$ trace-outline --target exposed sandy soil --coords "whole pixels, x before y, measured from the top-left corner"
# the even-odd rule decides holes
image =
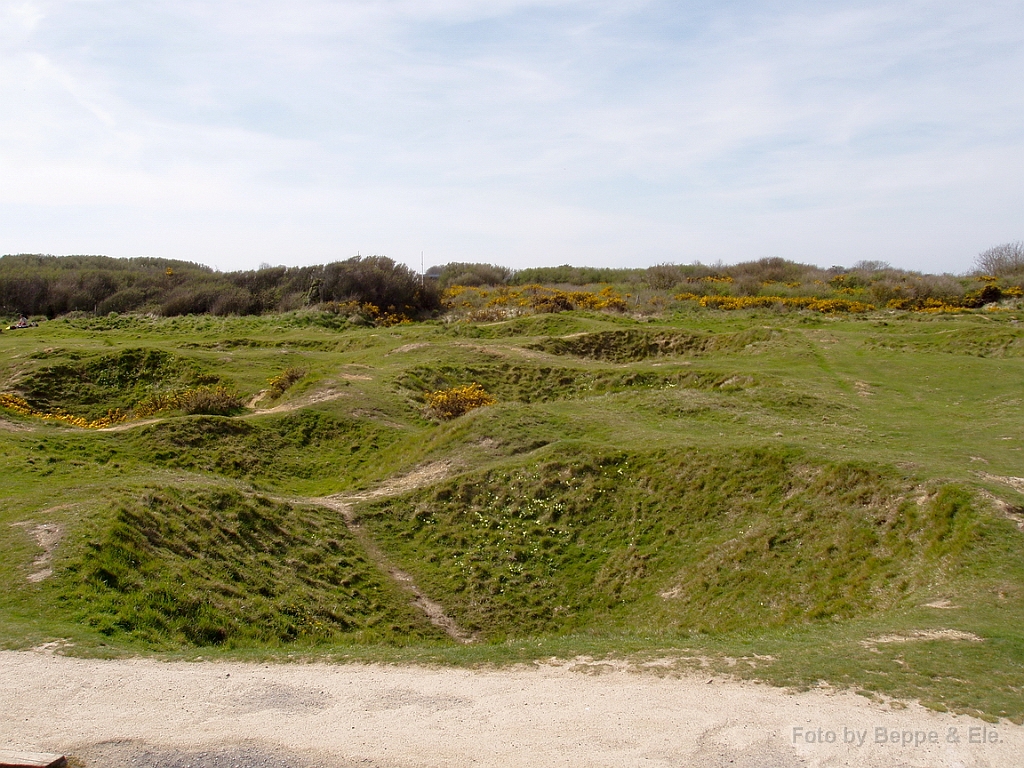
[[[975,474],[983,479],[1004,484],[1020,492],[1024,493],[1024,478],[1020,477],[1004,476],[995,475],[984,472],[976,472]]]
[[[268,408],[259,408],[258,405],[270,390],[262,390],[246,403],[246,407],[254,409],[253,413],[244,415],[253,416],[295,411],[319,403],[331,401],[351,396],[349,394],[329,387],[325,389],[313,392],[301,398],[278,404]],[[351,378],[344,375],[342,378]]]
[[[311,664],[167,663],[145,659],[104,661],[75,659],[41,652],[0,652],[0,748],[55,752],[76,756],[87,768],[255,766],[525,766],[708,766],[712,768],[788,768],[806,766],[997,768],[1019,765],[1024,728],[932,712],[913,705],[895,711],[852,694],[815,691],[797,694],[749,683],[702,677],[664,677],[581,661],[494,670]]]
[[[27,522],[11,523],[12,527],[26,528],[42,551],[33,561],[32,566],[36,569],[26,577],[30,583],[37,583],[51,576],[52,572],[51,563],[54,549],[63,537],[63,527],[55,523],[46,523],[38,524],[29,529],[32,524]],[[56,507],[44,511],[43,514],[55,511],[65,507]]]

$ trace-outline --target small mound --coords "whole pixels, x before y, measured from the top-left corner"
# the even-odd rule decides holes
[[[221,384],[220,377],[208,373],[195,361],[155,349],[133,348],[120,352],[42,368],[25,377],[18,384],[19,393],[32,408],[41,412],[67,412],[90,420],[99,418],[114,410],[125,410],[155,395],[197,387]]]
[[[947,354],[994,358],[1008,358],[1024,356],[1024,331],[1013,328],[1002,328],[972,327],[937,333],[918,334],[869,339],[865,344],[870,347],[903,351],[941,352]]]
[[[398,378],[398,384],[424,398],[426,393],[476,382],[502,402],[514,401],[528,403],[569,399],[644,388],[679,387],[702,389],[741,387],[749,385],[749,377],[735,377],[728,374],[696,371],[672,372],[625,370],[599,370],[502,362],[466,365],[417,366],[408,370]]]
[[[249,498],[234,490],[179,491],[167,488],[152,488],[114,508],[106,518],[97,521],[57,573],[60,600],[77,620],[92,626],[105,635],[138,640],[150,645],[241,645],[354,640],[408,642],[439,635],[367,559],[335,513],[277,503],[261,497]]]
[[[614,330],[551,338],[529,345],[529,348],[558,355],[569,355],[586,358],[616,362],[630,362],[658,356],[703,355],[716,352],[737,351],[772,339],[773,334],[770,330],[758,328],[738,333],[712,334],[700,334],[672,331],[652,331],[637,329]]]
[[[562,335],[590,330],[597,325],[592,321],[582,317],[577,313],[532,315],[491,323],[455,322],[448,327],[449,333],[455,336],[474,338],[499,338]]]
[[[147,462],[161,466],[206,472],[236,478],[288,479],[321,477],[335,474],[342,465],[351,471],[361,464],[372,461],[377,451],[397,440],[398,430],[367,420],[343,419],[309,409],[254,420],[209,416],[186,417],[157,423],[136,429],[128,439],[141,457]]]

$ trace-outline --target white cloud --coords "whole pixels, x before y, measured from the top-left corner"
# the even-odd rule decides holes
[[[185,258],[216,252],[219,267],[379,252],[416,263],[422,247],[443,260],[498,259],[513,265],[568,261],[593,264],[748,258],[771,254],[829,264],[877,257],[920,269],[966,270],[978,249],[1018,238],[1024,139],[1024,12],[1015,3],[729,4],[570,2],[246,2],[57,0],[0,4],[0,101],[0,250],[164,255]]]

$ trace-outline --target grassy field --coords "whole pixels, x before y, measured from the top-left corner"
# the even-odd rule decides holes
[[[834,317],[806,311],[722,311],[683,304],[654,318],[576,311],[491,322],[354,327],[309,312],[244,318],[119,316],[54,320],[0,335],[0,392],[14,397],[0,413],[0,580],[0,646],[18,648],[60,640],[71,653],[282,658],[294,657],[479,664],[579,655],[622,657],[667,672],[698,667],[800,687],[826,684],[994,718],[1024,719],[1024,332],[1014,311],[932,314],[891,311]],[[447,421],[430,416],[427,394],[476,382],[498,401]],[[474,643],[460,643],[416,606],[403,577],[442,609]],[[74,419],[98,423],[112,413],[107,429],[81,428]]]

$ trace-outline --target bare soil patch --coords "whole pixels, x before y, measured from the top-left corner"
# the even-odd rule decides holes
[[[942,629],[938,630],[915,630],[907,633],[884,635],[866,639],[861,642],[864,647],[873,648],[880,644],[902,643],[941,640],[948,641],[983,642],[983,638],[971,633],[953,629]],[[952,607],[950,606],[934,606],[930,607]]]
[[[974,473],[981,478],[993,482],[997,482],[1008,486],[1019,492],[1024,493],[1024,478],[1020,477],[1006,476],[1001,476],[983,472]]]
[[[52,572],[51,563],[54,550],[63,537],[64,533],[63,527],[56,523],[43,523],[32,526],[31,522],[12,523],[12,527],[29,528],[29,533],[35,540],[42,552],[33,559],[32,566],[35,570],[26,576],[29,583],[37,583],[51,576]]]

